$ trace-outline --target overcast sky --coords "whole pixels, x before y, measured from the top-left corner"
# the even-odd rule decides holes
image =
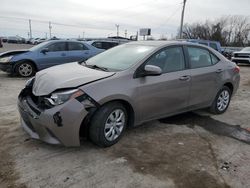
[[[175,36],[180,22],[182,4],[182,0],[96,0],[0,0],[0,36],[19,35],[27,38],[28,26],[28,19],[32,19],[32,29],[33,37],[43,37],[47,34],[49,36],[48,22],[52,21],[52,35],[65,38],[82,36],[84,31],[85,37],[105,37],[109,35],[116,35],[116,29],[115,24],[120,24],[120,36],[124,36],[127,29],[128,36],[135,35],[138,28],[152,28],[152,35],[157,38],[161,35],[170,36]],[[199,21],[204,21],[208,19],[212,20],[227,15],[250,15],[250,0],[187,0],[185,16],[185,23],[191,23]],[[72,25],[70,26],[63,26],[58,24]]]

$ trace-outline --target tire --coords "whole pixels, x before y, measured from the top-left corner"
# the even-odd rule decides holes
[[[212,106],[210,108],[210,112],[212,112],[214,114],[220,114],[224,113],[227,109],[230,103],[232,92],[227,86],[223,86],[217,94],[215,100],[213,102]]]
[[[34,75],[36,71],[35,72],[35,67],[33,63],[29,62],[23,62],[19,64],[18,64],[15,69],[15,71],[19,76],[24,77],[29,77]]]
[[[113,145],[119,141],[122,136],[127,125],[128,120],[128,116],[126,108],[120,103],[116,102],[112,102],[105,105],[100,108],[93,116],[90,123],[89,134],[90,140],[97,145],[101,147],[108,147]]]

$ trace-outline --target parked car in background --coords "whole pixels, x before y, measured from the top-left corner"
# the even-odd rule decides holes
[[[8,39],[7,37],[2,37],[2,42],[5,43],[9,40]]]
[[[104,49],[106,50],[116,46],[120,44],[118,43],[120,42],[110,41],[94,40],[92,41],[90,41],[86,42],[93,46],[100,49]]]
[[[232,57],[232,61],[236,63],[236,64],[241,63],[245,63],[250,64],[250,47],[246,47],[244,48],[240,51],[236,52],[234,52]]]
[[[212,41],[208,40],[196,39],[184,39],[185,41],[199,44],[203,45],[208,46],[221,53],[222,53],[222,50],[221,45],[219,41]]]
[[[4,47],[3,46],[2,38],[0,38],[0,48]]]
[[[44,42],[33,47],[28,50],[18,50],[6,52],[0,54],[0,69],[6,72],[11,73],[15,73],[21,76],[26,77],[34,75],[37,71],[53,66],[71,62],[82,61],[87,59],[103,51],[83,42],[72,41],[58,40],[53,40],[51,41]]]
[[[47,41],[47,39],[45,38],[40,38],[34,41],[34,45],[40,44],[41,43]]]
[[[242,48],[240,47],[222,47],[222,53],[227,59],[231,60],[232,57],[234,52],[242,50]]]
[[[35,45],[35,43],[40,39],[38,38],[35,38],[31,39],[30,43],[34,45]]]
[[[15,36],[10,36],[9,38],[8,36],[7,42],[10,43],[19,43],[19,38]]]
[[[21,92],[18,99],[18,106],[21,117],[21,123],[24,129],[31,137],[52,144],[62,144],[66,146],[80,146],[80,136],[86,135],[96,144],[102,147],[110,146],[118,142],[127,127],[138,125],[150,120],[162,118],[176,114],[207,107],[215,114],[225,113],[229,105],[231,97],[238,89],[240,77],[239,72],[239,67],[226,59],[223,55],[208,47],[196,44],[172,41],[140,41],[117,46],[81,63],[73,63],[57,66],[38,72],[35,77],[29,80],[26,86]]]
[[[26,44],[32,44],[32,42],[33,38],[30,38],[26,40]]]

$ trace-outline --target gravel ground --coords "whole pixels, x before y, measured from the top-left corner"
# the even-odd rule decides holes
[[[242,188],[250,187],[250,146],[250,133],[244,129],[249,128],[250,116],[250,66],[241,66],[241,84],[237,93],[234,97],[228,110],[225,114],[216,116],[210,114],[203,110],[149,122],[138,127],[127,130],[120,142],[109,148],[102,149],[85,140],[80,148],[68,148],[50,145],[32,139],[20,128],[19,117],[16,105],[18,93],[24,86],[26,79],[7,76],[9,75],[0,71],[0,180],[0,187],[59,187],[116,187],[123,188],[142,187],[197,188],[229,187]],[[23,47],[8,44],[9,49]]]

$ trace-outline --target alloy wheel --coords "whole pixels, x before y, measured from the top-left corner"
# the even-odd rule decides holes
[[[112,111],[108,117],[105,124],[104,132],[105,138],[109,141],[113,141],[117,139],[121,134],[123,130],[125,123],[125,113],[124,111],[120,109],[115,109],[117,110]]]

